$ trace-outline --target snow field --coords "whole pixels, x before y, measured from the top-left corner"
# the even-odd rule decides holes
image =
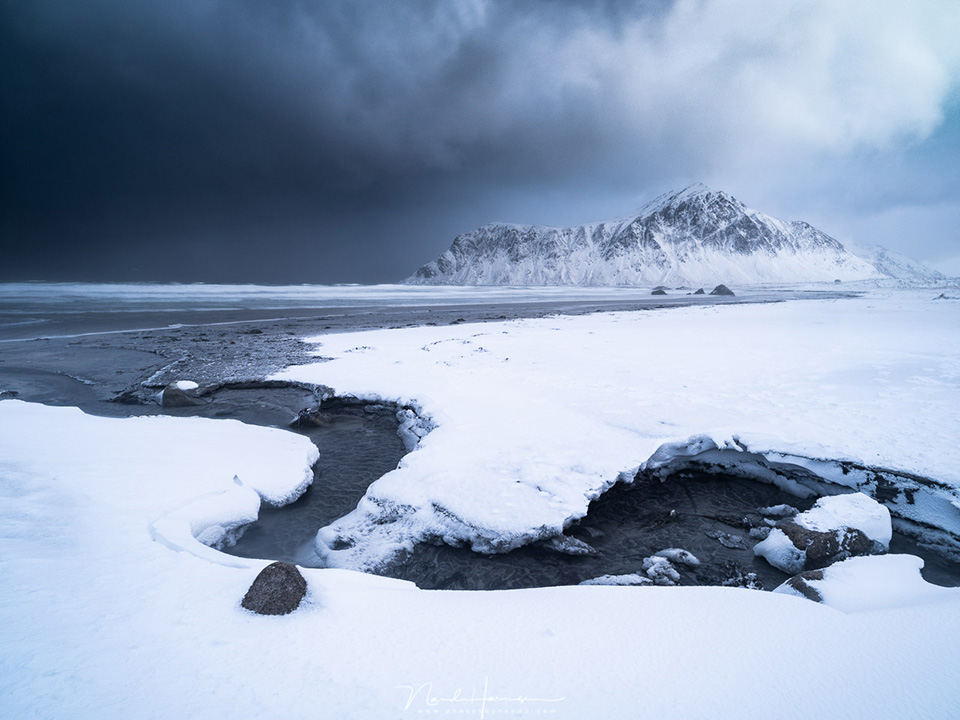
[[[326,384],[342,393],[418,406],[437,426],[397,468],[372,485],[357,511],[321,531],[317,548],[331,566],[372,568],[422,538],[439,538],[485,551],[509,549],[527,541],[557,534],[625,471],[645,463],[665,443],[676,443],[674,452],[697,452],[687,438],[701,436],[702,444],[737,449],[734,438],[762,439],[765,454],[781,452],[896,469],[934,479],[946,485],[938,522],[960,526],[956,489],[960,482],[960,310],[955,303],[933,302],[929,292],[887,291],[852,299],[691,308],[330,335],[312,339],[327,362],[284,369],[277,378]]]
[[[790,596],[730,588],[570,587],[500,592],[419,591],[408,583],[340,570],[304,570],[309,593],[296,613],[281,617],[259,617],[239,608],[240,598],[265,562],[174,549],[151,538],[150,524],[178,509],[191,523],[209,511],[222,524],[233,518],[234,474],[248,487],[269,482],[274,496],[294,494],[313,455],[300,437],[226,421],[173,418],[101,419],[72,410],[0,401],[1,559],[5,582],[0,601],[0,693],[6,718],[411,718],[433,711],[486,717],[517,711],[563,718],[740,718],[773,714],[781,718],[950,717],[959,698],[956,672],[960,601],[955,590],[874,612],[848,614]],[[194,499],[221,498],[201,507]]]

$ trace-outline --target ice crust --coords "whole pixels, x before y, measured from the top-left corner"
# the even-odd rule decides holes
[[[557,535],[619,477],[642,465],[649,472],[664,471],[684,460],[769,481],[803,498],[836,491],[835,483],[872,494],[887,481],[911,487],[886,502],[896,517],[933,524],[960,536],[957,488],[960,484],[960,387],[956,382],[960,352],[960,315],[948,304],[932,302],[928,291],[875,291],[855,299],[689,308],[658,312],[619,313],[352,333],[311,338],[325,362],[286,369],[275,377],[323,384],[343,393],[419,407],[421,416],[435,426],[394,471],[372,485],[357,510],[318,534],[318,551],[332,567],[375,568],[420,540],[436,540],[494,553]],[[777,471],[785,464],[802,472],[798,480]]]
[[[603,575],[580,582],[579,585],[584,586],[590,585],[603,586],[639,586],[650,585],[654,582],[647,576],[634,573],[614,575]]]

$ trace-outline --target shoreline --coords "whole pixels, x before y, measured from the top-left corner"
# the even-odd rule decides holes
[[[20,399],[56,405],[74,405],[89,413],[113,416],[132,414],[111,400],[130,392],[145,400],[149,390],[158,390],[169,381],[186,378],[206,385],[231,380],[260,380],[288,366],[315,360],[314,347],[303,342],[303,337],[375,330],[503,321],[610,312],[656,311],[684,307],[764,303],[801,299],[838,299],[856,297],[847,291],[748,293],[735,297],[679,295],[628,299],[524,301],[398,306],[393,305],[307,308],[290,306],[284,314],[276,308],[166,309],[129,309],[58,312],[32,311],[31,317],[17,316],[15,323],[2,324],[11,315],[0,305],[0,391]],[[27,326],[35,332],[22,333]]]

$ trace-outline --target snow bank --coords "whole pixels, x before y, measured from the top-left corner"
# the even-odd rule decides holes
[[[285,369],[275,377],[334,386],[339,393],[416,405],[436,426],[394,471],[372,485],[357,510],[319,533],[318,549],[331,566],[371,568],[427,537],[492,553],[558,534],[624,471],[647,461],[647,469],[713,451],[719,464],[749,465],[800,495],[817,496],[825,486],[820,470],[855,487],[880,484],[873,468],[888,468],[903,478],[934,478],[936,483],[898,494],[894,514],[947,527],[960,538],[960,511],[954,504],[960,484],[960,383],[960,316],[950,304],[932,302],[928,292],[886,291],[855,299],[719,306],[328,335],[312,339],[327,362]],[[776,462],[808,465],[809,484],[791,480],[777,472]]]
[[[926,582],[919,573],[924,564],[922,559],[911,555],[881,555],[850,558],[834,564],[810,577],[804,577],[803,582],[820,596],[823,604],[848,613],[912,606],[928,603],[960,600],[960,588],[945,588]],[[774,590],[774,592],[803,596],[789,581]]]
[[[255,520],[262,500],[278,506],[297,499],[313,480],[312,466],[319,456],[316,448],[308,439],[286,431],[258,428],[235,421],[153,416],[119,419],[89,416],[74,408],[53,408],[12,400],[0,402],[0,425],[3,429],[3,452],[0,468],[29,468],[64,480],[66,493],[78,503],[77,512],[93,512],[88,506],[96,499],[122,511],[108,523],[136,522],[142,524],[142,530],[171,548],[218,560],[224,556],[209,548],[229,541],[241,527]],[[133,505],[144,508],[136,521],[122,512]]]
[[[956,683],[960,606],[956,600],[849,615],[795,597],[727,588],[569,587],[500,592],[420,592],[409,583],[334,569],[303,570],[309,591],[297,612],[281,617],[259,617],[240,608],[239,601],[265,562],[229,557],[185,536],[236,521],[255,491],[279,499],[297,494],[312,458],[312,447],[289,433],[222,421],[162,417],[119,420],[90,417],[76,410],[0,401],[0,638],[0,694],[4,715],[14,718],[339,718],[387,720],[430,714],[548,714],[557,718],[707,718],[719,720],[770,715],[785,718],[951,717],[960,699]],[[199,524],[171,538],[161,526],[165,519]]]
[[[849,488],[882,501],[894,517],[894,526],[905,534],[923,538],[925,542],[960,561],[960,498],[956,484],[918,475],[903,469],[864,464],[863,460],[851,454],[842,446],[811,443],[788,442],[773,436],[752,432],[735,434],[728,438],[697,435],[682,441],[664,443],[641,467],[644,471],[663,476],[693,466],[700,472],[732,474],[775,485],[784,491],[803,498],[836,493],[839,488]]]

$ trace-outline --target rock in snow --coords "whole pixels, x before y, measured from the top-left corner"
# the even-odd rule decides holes
[[[806,569],[822,568],[838,559],[885,552],[889,546],[892,532],[889,510],[861,492],[821,498],[811,510],[778,522],[767,538],[754,547],[755,554],[763,557],[772,565],[786,572],[799,573]]]
[[[923,559],[910,555],[883,555],[851,558],[838,562],[822,570],[808,571],[795,576],[776,588],[774,592],[801,596],[846,612],[867,611],[960,598],[960,589],[942,587],[926,582],[919,573],[924,564]]]
[[[670,548],[658,551],[655,555],[661,557],[666,558],[672,562],[682,564],[692,568],[701,566],[700,560],[693,554],[686,550],[678,548]]]
[[[824,579],[824,570],[812,570],[802,572],[790,578],[775,590],[776,592],[799,595],[815,602],[822,602],[823,598],[816,586],[817,582]]]
[[[742,284],[773,282],[847,281],[888,278],[926,279],[932,271],[913,261],[891,262],[889,253],[879,252],[858,256],[831,237],[804,222],[785,222],[751,209],[732,196],[697,184],[681,191],[662,195],[628,218],[565,228],[495,223],[457,237],[449,249],[433,261],[422,266],[404,282],[415,284],[511,285],[687,285],[694,286],[731,282]]]
[[[661,585],[670,586],[678,584],[680,577],[678,572],[672,563],[668,558],[662,556],[654,555],[644,559],[641,568],[646,575],[652,580],[655,585]]]
[[[263,569],[256,578],[241,602],[242,607],[256,613],[266,615],[284,615],[296,610],[307,591],[307,584],[295,565],[283,562],[274,562]]]
[[[724,284],[718,284],[710,293],[710,295],[719,296],[733,296],[736,294],[731,290]]]

